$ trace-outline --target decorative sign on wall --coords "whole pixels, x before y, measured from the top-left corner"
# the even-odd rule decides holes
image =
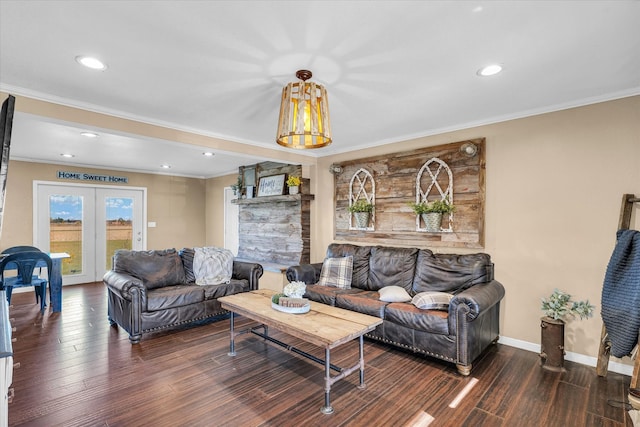
[[[260,178],[258,190],[258,197],[265,196],[282,195],[284,191],[285,174],[280,174],[278,175],[268,176]]]
[[[57,179],[65,179],[87,181],[94,181],[110,183],[128,183],[128,177],[123,177],[108,175],[100,175],[88,173],[80,172],[61,171],[57,171]]]
[[[335,239],[372,244],[413,246],[418,247],[451,247],[484,248],[485,170],[485,138],[470,140],[339,163],[342,172],[335,174],[335,193],[336,207],[334,217]],[[352,178],[362,169],[369,172],[375,184],[375,224],[365,229],[353,227],[352,216],[348,209],[353,202]],[[445,214],[446,221],[438,231],[430,231],[412,209],[410,203],[439,200],[451,196],[455,209],[455,220]]]

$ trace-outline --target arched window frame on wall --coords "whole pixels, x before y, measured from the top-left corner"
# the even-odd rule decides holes
[[[454,205],[453,182],[453,174],[447,163],[436,157],[433,157],[424,164],[418,172],[416,179],[416,203],[427,202],[430,195],[434,188],[437,190],[441,200],[448,199],[450,204]],[[448,185],[444,191],[437,180],[439,175],[444,169],[448,176]],[[449,213],[448,227],[441,230],[443,232],[453,232],[454,213]],[[429,174],[430,182],[424,192],[421,185],[423,175],[426,170]],[[426,228],[421,226],[421,219],[420,215],[416,215],[416,231],[427,232]],[[434,163],[438,164],[435,174],[431,169],[430,165]]]
[[[358,227],[354,225],[354,215],[350,213],[349,216],[349,230],[367,230],[372,231],[375,229],[375,181],[371,173],[364,168],[359,168],[353,175],[350,181],[349,188],[349,207],[359,200],[364,199],[374,206],[374,208],[370,216],[369,226],[365,228]],[[371,183],[371,187],[369,193],[367,190],[367,183]]]

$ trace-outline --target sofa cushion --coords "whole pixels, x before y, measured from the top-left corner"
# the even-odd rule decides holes
[[[349,289],[351,286],[351,282],[353,266],[353,256],[347,256],[340,258],[327,258],[324,260],[319,280],[318,285],[323,286],[331,286],[343,289]]]
[[[147,311],[157,311],[199,303],[204,300],[204,291],[201,287],[193,285],[178,285],[152,289],[147,292]]]
[[[336,306],[336,296],[344,294],[354,294],[364,292],[360,289],[355,288],[345,289],[327,286],[322,286],[315,284],[317,285],[307,285],[304,297],[316,302],[318,302],[332,306]]]
[[[442,292],[432,292],[428,291],[426,292],[422,292],[417,294],[412,298],[411,303],[418,308],[425,310],[448,310],[450,302],[454,295]]]
[[[182,261],[185,274],[185,280],[187,283],[191,283],[195,282],[195,276],[193,270],[193,263],[195,252],[194,248],[182,248],[179,252]]]
[[[368,278],[369,274],[369,259],[371,247],[369,246],[358,246],[350,244],[343,244],[333,243],[328,246],[326,257],[331,258],[350,256],[353,256],[353,267],[351,287],[367,289]]]
[[[392,285],[401,286],[410,293],[414,274],[418,250],[413,248],[373,247],[371,251],[369,267],[369,278],[366,290],[376,291],[386,286]]]
[[[116,250],[114,257],[114,272],[128,274],[141,280],[147,289],[153,289],[167,286],[183,284],[186,283],[183,265],[180,257],[175,249],[167,249],[163,250],[138,251],[122,250]]]
[[[438,291],[456,294],[476,284],[493,281],[493,266],[489,255],[484,253],[468,254],[435,254],[427,250],[421,250],[418,255],[415,275],[413,283],[413,292],[418,293],[426,291]]]
[[[411,297],[407,291],[403,287],[395,286],[388,286],[381,288],[378,292],[380,301],[389,302],[406,302],[411,301]]]
[[[229,282],[233,274],[233,265],[234,255],[230,250],[223,248],[211,247],[194,248],[195,252],[193,263],[193,270],[197,285],[215,285]]]
[[[385,319],[398,325],[417,330],[438,334],[449,335],[448,316],[448,312],[433,310],[422,310],[409,303],[390,303],[385,309]]]
[[[378,292],[374,291],[363,291],[353,294],[340,294],[336,295],[336,305],[337,307],[377,317],[383,319],[385,308],[389,303],[380,300]]]
[[[212,285],[200,285],[204,290],[204,298],[207,300],[218,298],[223,296],[236,294],[241,292],[248,291],[249,285],[247,280],[240,280],[232,279],[229,283],[218,284]]]

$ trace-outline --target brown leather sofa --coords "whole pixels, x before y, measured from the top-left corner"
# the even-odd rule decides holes
[[[193,270],[193,250],[183,249],[178,253],[174,248],[163,250],[139,251],[117,250],[114,256],[112,269],[106,273],[103,279],[108,291],[108,315],[111,325],[118,325],[129,333],[129,339],[132,344],[139,343],[143,334],[229,313],[222,309],[217,299],[224,296],[258,289],[258,282],[263,273],[261,264],[237,261],[233,261],[233,274],[230,282],[217,285],[198,285],[194,283]]]
[[[323,263],[301,265],[288,268],[286,274],[288,281],[304,281],[307,285],[306,297],[315,301],[383,318],[383,323],[366,336],[373,339],[450,362],[455,363],[460,374],[469,376],[473,362],[489,345],[497,341],[499,334],[500,302],[505,293],[504,287],[494,279],[494,268],[489,255],[484,253],[460,255],[456,254],[438,254],[426,249],[385,247],[379,246],[359,246],[348,244],[330,244],[326,254],[327,258],[353,257],[353,267],[351,289],[345,289],[318,285]],[[419,309],[410,302],[380,302],[378,290],[391,285],[401,286],[412,296],[424,291],[438,291],[455,294],[448,307],[448,311]]]

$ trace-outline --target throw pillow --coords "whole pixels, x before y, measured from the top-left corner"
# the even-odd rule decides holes
[[[417,307],[421,309],[430,310],[448,310],[451,299],[453,299],[454,295],[448,293],[432,291],[417,293],[413,298],[411,302]]]
[[[380,301],[389,302],[406,302],[411,301],[411,297],[405,289],[399,286],[387,286],[378,290]]]
[[[327,258],[324,260],[318,285],[325,286],[331,286],[343,289],[350,289],[351,287],[353,264],[353,256],[346,256],[348,257],[336,258]]]
[[[233,272],[233,262],[234,256],[232,252],[224,248],[210,247],[194,248],[195,252],[193,263],[193,270],[197,285],[215,285],[230,282]]]

